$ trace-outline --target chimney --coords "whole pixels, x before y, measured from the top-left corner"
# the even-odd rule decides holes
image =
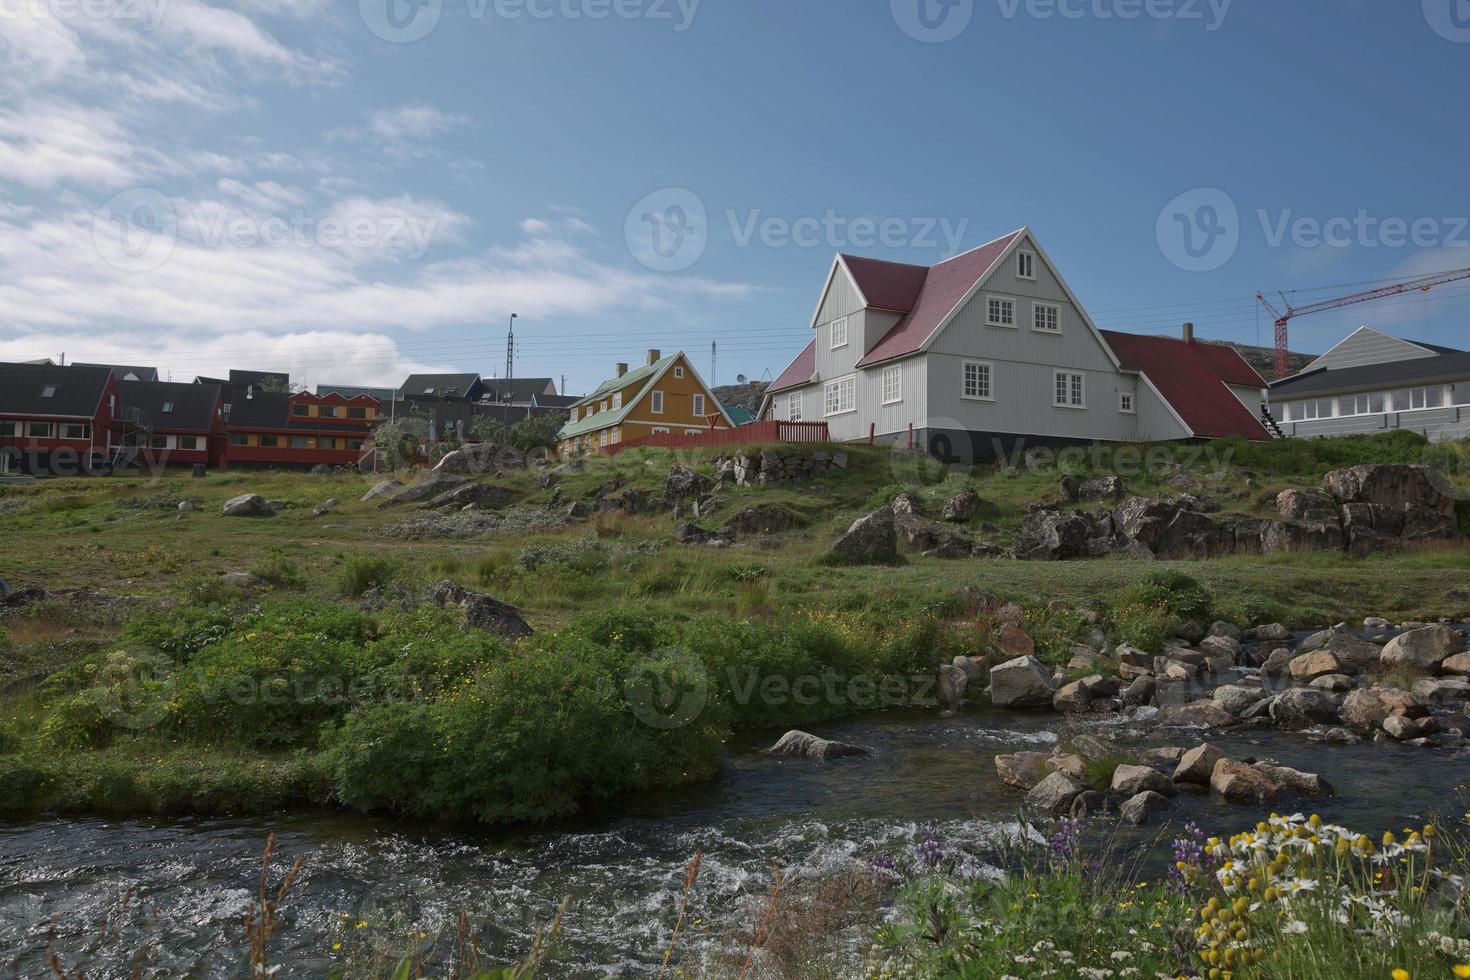
[[[1186,343],[1194,343],[1194,324],[1191,322],[1187,322],[1183,324],[1183,338]]]
[[[651,365],[661,359],[661,351],[658,349],[649,349],[647,352],[647,365]]]
[[[625,362],[618,362],[615,366],[615,377],[621,377],[627,373],[628,369],[628,364]]]

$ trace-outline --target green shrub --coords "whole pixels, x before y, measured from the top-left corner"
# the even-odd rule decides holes
[[[103,699],[97,690],[87,689],[69,697],[56,706],[42,724],[38,734],[39,740],[48,747],[64,750],[92,749],[108,745],[116,734],[116,726],[103,709]]]
[[[1160,653],[1175,621],[1172,614],[1163,607],[1134,604],[1120,608],[1114,613],[1115,635],[1118,642],[1128,644],[1150,653]]]
[[[337,570],[336,581],[338,589],[342,595],[349,597],[360,597],[370,589],[381,589],[396,577],[398,570],[397,562],[381,556],[360,554],[349,556]]]
[[[305,589],[306,580],[293,560],[277,555],[251,569],[253,574],[276,589],[298,591]]]
[[[28,754],[0,755],[0,817],[13,818],[28,815],[43,808],[49,775],[48,770],[40,760]]]
[[[180,662],[186,661],[204,647],[221,639],[235,628],[236,619],[229,611],[197,605],[191,605],[164,611],[152,610],[138,614],[125,627],[118,640],[125,646],[138,645],[168,654]]]
[[[517,560],[519,566],[527,571],[535,571],[550,567],[562,567],[581,573],[590,575],[604,570],[610,565],[610,556],[608,548],[597,541],[595,537],[588,536],[574,541],[528,546],[519,553]]]
[[[1064,665],[1071,659],[1071,646],[1084,642],[1093,628],[1079,611],[1068,607],[1053,611],[1047,607],[1034,607],[1023,612],[1022,626],[1032,638],[1036,647],[1036,657],[1043,662],[1052,666]]]
[[[1148,573],[1132,591],[1131,599],[1139,604],[1163,608],[1179,618],[1207,621],[1210,615],[1213,600],[1208,590],[1196,580],[1180,572],[1159,570]]]
[[[9,729],[4,727],[0,727],[0,756],[12,754],[20,750],[22,742],[19,736]]]

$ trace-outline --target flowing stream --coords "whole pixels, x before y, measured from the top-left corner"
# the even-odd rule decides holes
[[[984,854],[1015,819],[1022,795],[998,782],[993,755],[1054,745],[1060,717],[1018,715],[973,707],[946,719],[925,711],[890,713],[817,728],[817,733],[870,747],[874,755],[826,762],[773,758],[760,753],[780,732],[748,738],[733,746],[724,774],[710,784],[639,798],[598,820],[511,833],[486,833],[332,814],[283,816],[279,819],[181,821],[48,820],[0,827],[0,948],[21,977],[41,975],[50,932],[65,965],[91,976],[127,976],[142,944],[153,945],[161,975],[239,976],[243,916],[254,892],[265,836],[277,832],[282,862],[305,856],[305,873],[287,901],[283,927],[273,943],[284,976],[321,976],[333,968],[332,945],[359,920],[392,918],[404,931],[437,932],[465,908],[493,954],[510,960],[524,954],[538,924],[548,922],[564,895],[572,900],[548,976],[652,975],[670,937],[688,862],[697,850],[705,856],[691,907],[691,943],[698,947],[759,918],[774,861],[789,878],[866,868],[874,854],[907,852],[923,827],[936,830],[942,848]],[[1470,769],[1464,754],[1380,744],[1322,745],[1299,735],[1259,729],[1212,738],[1231,755],[1265,757],[1327,776],[1339,791],[1331,798],[1299,804],[1371,834],[1464,810],[1463,784]],[[1197,794],[1177,796],[1170,821],[1194,820],[1210,832],[1229,832],[1253,824],[1260,814]],[[1193,743],[1193,733],[1130,734],[1126,725],[1086,726],[1129,747]]]

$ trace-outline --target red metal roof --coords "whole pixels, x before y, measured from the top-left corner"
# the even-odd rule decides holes
[[[929,267],[899,263],[843,254],[841,258],[871,308],[908,313],[914,308],[929,272]]]
[[[856,365],[863,367],[918,352],[970,290],[983,278],[1001,256],[1023,232],[1018,231],[928,268],[921,287],[905,315]],[[870,305],[878,305],[864,287]],[[899,294],[899,288],[893,287],[886,295]],[[884,278],[900,279],[897,272]],[[844,257],[851,267],[852,260]]]
[[[810,382],[816,370],[815,339],[813,339],[793,361],[768,388],[768,394],[800,386]]]
[[[1101,334],[1119,357],[1124,368],[1143,373],[1197,436],[1213,438],[1240,436],[1252,440],[1266,440],[1268,436],[1262,424],[1225,385],[1235,385],[1264,390],[1266,383],[1232,347],[1213,344],[1103,330]]]

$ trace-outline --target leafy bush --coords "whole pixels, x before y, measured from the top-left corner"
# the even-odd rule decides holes
[[[1071,646],[1084,642],[1093,628],[1078,610],[1068,607],[1053,610],[1047,607],[1034,607],[1023,612],[1022,626],[1035,642],[1037,659],[1051,666],[1064,665],[1071,659]]]
[[[359,597],[370,589],[381,589],[397,575],[398,569],[397,563],[382,556],[360,554],[349,556],[337,570],[336,579],[338,590],[346,597]]]
[[[551,567],[562,567],[581,573],[590,575],[606,569],[610,561],[609,549],[590,536],[575,540],[550,544],[528,546],[519,553],[517,560],[520,567],[529,572]]]
[[[119,638],[121,644],[141,646],[168,654],[180,663],[210,644],[218,641],[234,629],[236,620],[230,612],[216,608],[191,605],[164,611],[147,611],[136,616],[127,624]]]
[[[277,555],[251,569],[253,574],[273,587],[282,590],[299,591],[305,588],[306,580],[293,560]]]
[[[1115,635],[1118,642],[1128,644],[1150,653],[1160,653],[1175,621],[1171,613],[1164,607],[1132,604],[1119,608],[1114,614]]]
[[[1132,600],[1142,605],[1159,607],[1182,619],[1208,620],[1213,602],[1212,597],[1208,590],[1196,580],[1189,576],[1178,572],[1160,570],[1149,572],[1133,590],[1131,594]]]

